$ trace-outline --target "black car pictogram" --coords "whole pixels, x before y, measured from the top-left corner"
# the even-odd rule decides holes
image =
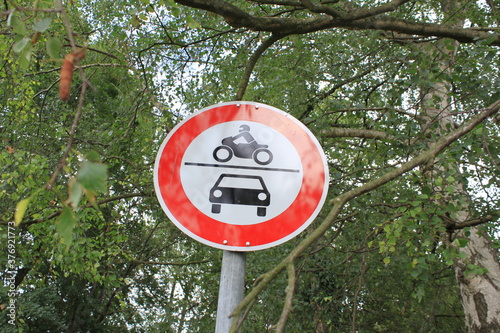
[[[266,208],[270,203],[270,194],[266,187],[262,177],[250,175],[222,174],[210,190],[209,196],[209,200],[212,204],[211,213],[218,214],[221,210],[221,204],[232,204],[257,206],[257,216],[266,216]]]

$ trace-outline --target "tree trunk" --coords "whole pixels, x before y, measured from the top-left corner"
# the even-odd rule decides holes
[[[474,333],[485,332],[500,332],[500,264],[498,260],[500,254],[493,247],[487,236],[476,227],[471,227],[467,245],[460,250],[467,255],[466,257],[455,261],[454,267],[459,287],[466,320],[466,324],[469,332]],[[485,274],[479,275],[471,274],[467,274],[468,265],[472,265],[484,268],[488,270]],[[458,237],[464,237],[464,232],[460,231]]]
[[[443,198],[439,203],[445,205],[451,202],[460,209],[443,218],[451,234],[443,235],[443,240],[463,254],[454,261],[454,269],[459,287],[461,300],[465,314],[467,331],[471,333],[486,332],[500,332],[500,272],[499,253],[493,246],[486,233],[476,226],[471,227],[466,233],[463,229],[454,232],[452,227],[471,219],[470,206],[463,202],[470,202],[470,197],[460,182],[456,181],[452,185],[454,189],[453,196]],[[440,81],[433,84],[431,88],[422,92],[422,112],[420,116],[423,132],[432,132],[439,135],[455,126],[451,117],[450,90],[451,85],[445,81]],[[444,163],[446,166],[437,166],[437,159],[433,168],[427,171],[429,176],[433,178],[451,173],[456,175],[460,169],[458,164]],[[437,44],[443,59],[435,59],[442,64],[450,64],[453,60],[453,52],[449,48],[441,47]],[[466,239],[468,244],[453,242],[449,242],[449,239]],[[446,71],[450,69],[441,64],[441,70]],[[436,189],[441,192],[447,192],[443,189]],[[457,197],[465,199],[459,202]],[[487,269],[481,272],[481,268]]]
[[[462,230],[452,232],[452,239],[466,239],[468,244],[449,242],[449,246],[454,247],[465,255],[456,259],[454,263],[454,267],[466,320],[467,331],[471,333],[488,332],[500,332],[500,272],[499,253],[492,245],[486,233],[479,230],[478,226],[473,226],[466,232]],[[446,220],[448,230],[454,230],[452,227],[471,219],[469,205],[463,202],[468,202],[469,196],[461,184],[457,180],[453,187],[454,198],[446,197],[440,201],[441,206],[451,202],[460,209],[454,212],[450,212],[451,218],[447,215]],[[451,123],[451,117],[447,117],[444,112],[450,105],[446,105],[437,114],[435,108],[424,108],[427,119],[439,123],[435,131],[439,133],[445,130]],[[430,173],[434,174],[431,178],[444,175],[453,169],[452,174],[458,173],[458,165],[453,166],[448,164],[447,168],[435,166]],[[443,92],[444,85],[440,84],[438,89],[429,94],[434,98]],[[474,268],[485,268],[484,272],[474,272]],[[443,235],[445,241],[449,240],[449,235]],[[457,196],[467,199],[459,202]],[[424,127],[430,128],[429,122]],[[437,191],[445,192],[443,188]]]

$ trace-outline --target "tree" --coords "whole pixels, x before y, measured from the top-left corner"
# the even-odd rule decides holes
[[[170,331],[212,331],[220,254],[184,238],[163,215],[153,195],[151,168],[159,141],[187,113],[214,103],[234,99],[260,101],[285,110],[305,123],[318,137],[328,156],[331,180],[328,201],[316,222],[303,234],[284,245],[248,256],[248,294],[234,313],[234,330],[240,322],[244,331],[384,332],[399,331],[483,332],[500,330],[498,240],[499,118],[498,5],[495,1],[286,1],[145,0],[129,2],[85,1],[66,4],[7,2],[3,13],[1,83],[2,182],[1,186],[2,228],[7,232],[15,221],[15,263],[3,260],[4,272],[15,270],[19,328],[74,331],[117,331],[138,330],[139,325]],[[76,67],[68,102],[60,101],[56,89],[60,68],[56,60],[68,54]],[[85,59],[72,59],[84,47]],[[9,298],[5,291],[0,302],[6,305]],[[38,297],[44,290],[52,302]]]

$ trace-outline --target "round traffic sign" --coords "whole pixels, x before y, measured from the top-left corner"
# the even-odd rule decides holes
[[[208,107],[187,117],[170,132],[162,143],[155,162],[154,177],[156,194],[163,209],[173,223],[189,236],[205,244],[216,248],[234,251],[254,251],[278,245],[294,237],[307,227],[318,214],[325,200],[328,186],[328,169],[325,156],[317,140],[304,125],[287,113],[268,105],[251,102],[229,102]]]

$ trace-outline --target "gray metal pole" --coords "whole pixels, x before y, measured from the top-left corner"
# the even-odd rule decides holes
[[[223,251],[221,274],[218,303],[215,333],[228,333],[231,326],[232,320],[229,316],[236,306],[240,303],[243,298],[244,290],[244,281],[246,265],[246,253],[244,252]]]

